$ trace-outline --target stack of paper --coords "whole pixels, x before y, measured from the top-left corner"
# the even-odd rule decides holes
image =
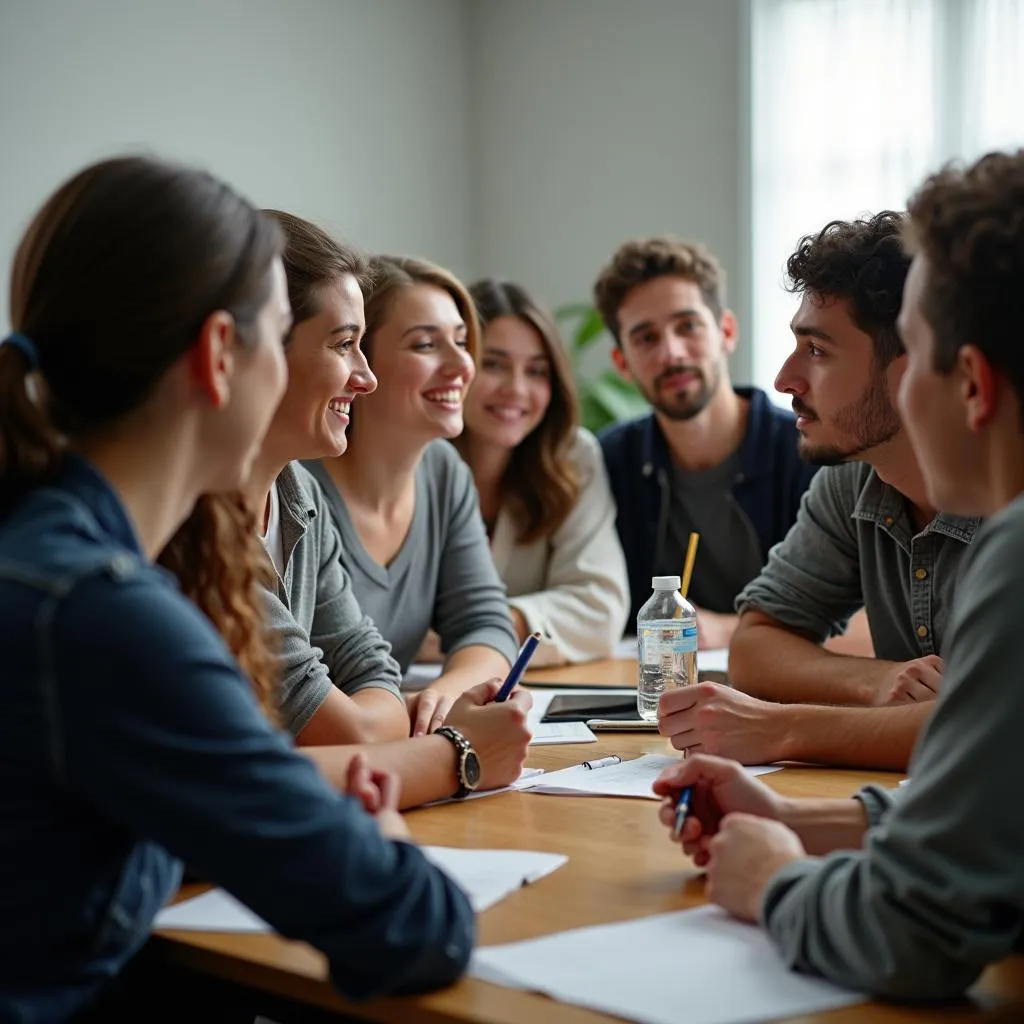
[[[652,785],[665,768],[678,763],[680,757],[648,754],[635,759],[608,766],[590,769],[582,764],[519,781],[515,787],[527,792],[557,795],[584,795],[632,797],[659,799],[652,791]],[[752,777],[780,770],[778,766],[747,766],[743,770]]]
[[[427,858],[456,882],[466,893],[475,911],[480,912],[494,905],[526,884],[539,880],[565,864],[568,859],[565,855],[534,851],[462,849],[426,846],[421,849]],[[197,930],[258,933],[271,931],[270,925],[222,889],[213,889],[199,896],[165,908],[158,914],[153,925],[154,929]]]
[[[504,986],[541,992],[559,1000],[644,1024],[744,1024],[812,1014],[865,1001],[865,996],[844,990],[824,981],[789,971],[779,959],[767,936],[757,927],[734,920],[718,908],[709,906],[622,923],[574,930],[527,941],[481,949],[474,956],[470,970],[476,977]]]

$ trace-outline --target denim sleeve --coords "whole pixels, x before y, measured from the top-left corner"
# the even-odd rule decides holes
[[[441,638],[442,650],[449,655],[466,646],[481,645],[495,649],[511,663],[515,660],[519,646],[513,629],[504,586],[494,565],[485,529],[480,513],[477,492],[470,471],[453,449],[446,445],[436,450],[446,452],[445,465],[436,467],[441,471],[433,478],[434,486],[448,490],[439,503],[447,508],[449,515],[442,525],[441,558],[433,620],[434,628]]]
[[[844,632],[849,618],[863,605],[858,542],[851,516],[856,502],[855,474],[859,466],[844,466],[825,468],[815,474],[802,499],[796,521],[784,539],[772,548],[765,569],[737,596],[736,609],[739,615],[748,610],[757,610],[820,642]]]
[[[328,957],[333,982],[349,998],[418,991],[452,983],[465,967],[474,941],[474,918],[466,896],[411,844],[386,840],[355,799],[337,794],[282,733],[271,728],[222,641],[199,611],[167,585],[135,578],[129,581],[89,580],[63,601],[53,627],[55,718],[61,723],[54,751],[55,767],[68,786],[131,834],[156,841],[204,877],[226,888],[285,936],[310,942]]]
[[[785,960],[798,969],[819,973],[843,985],[897,998],[945,999],[961,994],[987,965],[1013,952],[1024,935],[1024,815],[1014,811],[1014,780],[1020,777],[1020,739],[1024,721],[1024,688],[1019,683],[1022,648],[1018,611],[1024,604],[1024,509],[1014,524],[1003,524],[1005,545],[995,543],[995,532],[975,542],[971,570],[964,573],[941,695],[912,759],[909,784],[899,791],[881,822],[869,830],[862,851],[839,851],[824,859],[792,863],[772,879],[762,906],[762,919]]]

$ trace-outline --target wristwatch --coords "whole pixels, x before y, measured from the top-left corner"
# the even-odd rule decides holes
[[[481,772],[479,757],[468,740],[461,732],[449,726],[442,726],[435,731],[437,735],[443,736],[455,746],[457,754],[457,778],[460,786],[454,796],[461,799],[476,790],[479,785]]]

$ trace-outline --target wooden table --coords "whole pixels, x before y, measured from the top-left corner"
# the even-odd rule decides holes
[[[527,887],[479,916],[479,942],[484,945],[515,941],[582,926],[619,921],[703,904],[703,882],[658,824],[653,800],[552,796],[511,792],[463,803],[410,811],[406,819],[415,838],[424,844],[486,848],[530,849],[568,854],[568,863],[551,875]],[[153,937],[154,951],[179,964],[307,1004],[338,1009],[367,1020],[404,1024],[410,1021],[451,1024],[608,1024],[613,1018],[539,996],[467,979],[444,991],[414,998],[386,998],[355,1006],[341,999],[328,982],[324,958],[310,947],[272,935],[166,931]],[[929,1010],[872,1003],[802,1019],[838,1024],[869,1019],[873,1022],[1024,1020],[1024,957],[1012,957],[987,971],[979,987],[986,1006],[964,1004]],[[868,781],[894,786],[899,774],[791,766],[763,778],[769,786],[786,795],[848,797]],[[532,747],[529,765],[551,770],[578,763],[586,756],[672,751],[667,742],[654,733],[613,733],[600,735],[597,744]],[[635,683],[635,662],[611,662],[531,673],[530,681],[627,685]]]

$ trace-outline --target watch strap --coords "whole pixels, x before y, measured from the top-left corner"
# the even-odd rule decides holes
[[[458,788],[454,795],[457,798],[463,798],[473,791],[467,784],[465,764],[467,756],[473,750],[469,741],[462,733],[450,726],[444,725],[435,730],[435,734],[442,736],[454,745],[457,751],[456,772]]]

